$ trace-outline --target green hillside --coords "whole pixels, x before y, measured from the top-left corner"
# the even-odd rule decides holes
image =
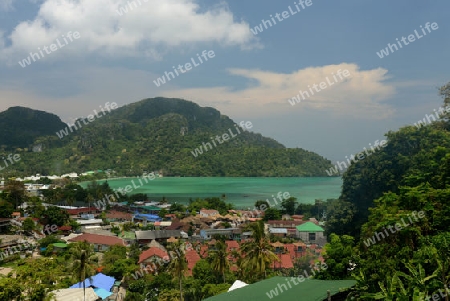
[[[236,133],[235,122],[215,109],[206,107],[201,107],[192,102],[179,99],[154,98],[144,100],[121,107],[85,125],[81,122],[81,129],[76,130],[61,139],[55,133],[65,128],[54,121],[52,129],[57,128],[50,136],[37,137],[31,142],[24,139],[21,144],[10,144],[3,147],[3,151],[19,153],[22,158],[20,162],[8,168],[8,173],[45,174],[59,174],[72,171],[79,172],[97,169],[106,170],[111,169],[116,171],[116,175],[127,176],[138,175],[146,171],[158,171],[167,176],[326,176],[325,170],[331,166],[331,162],[316,154],[302,149],[289,149],[274,140],[252,132]],[[212,137],[221,136],[231,130],[236,136],[221,144],[216,142],[216,147],[195,157],[192,152],[204,143],[211,142]],[[17,130],[27,133],[28,126],[21,126]],[[22,149],[15,146],[21,145]]]
[[[11,107],[4,112],[0,112],[0,146],[4,148],[22,148],[32,144],[34,140],[40,136],[53,135],[58,130],[65,126],[65,125],[58,116],[45,112],[22,107]]]

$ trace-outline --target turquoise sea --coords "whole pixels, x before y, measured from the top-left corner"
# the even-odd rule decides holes
[[[337,177],[319,177],[275,178],[266,178],[260,177],[256,178],[236,177],[161,177],[148,182],[147,184],[142,180],[142,186],[137,178],[130,178],[110,179],[106,180],[113,189],[124,188],[129,185],[136,187],[130,194],[141,193],[147,194],[150,200],[159,201],[164,197],[170,202],[188,203],[189,199],[226,196],[226,201],[234,204],[236,208],[244,208],[253,207],[256,200],[264,200],[270,198],[280,192],[289,192],[290,195],[296,197],[299,202],[304,203],[314,203],[315,199],[320,199],[325,200],[331,198],[338,198],[340,194],[342,183],[342,179]],[[86,182],[81,185],[85,188]]]

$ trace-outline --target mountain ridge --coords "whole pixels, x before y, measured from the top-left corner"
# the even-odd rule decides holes
[[[192,153],[198,146],[211,141],[212,137],[226,133],[230,128],[234,129],[236,124],[232,119],[213,108],[200,106],[193,102],[181,99],[156,97],[125,105],[114,110],[89,123],[83,123],[81,128],[76,129],[61,139],[55,133],[70,126],[54,120],[50,127],[62,126],[51,134],[35,137],[31,143],[21,148],[11,145],[2,149],[3,152],[10,151],[20,153],[23,160],[9,169],[9,173],[46,174],[72,172],[81,172],[100,169],[104,170],[112,169],[120,176],[131,176],[157,170],[167,176],[326,176],[325,170],[331,166],[330,161],[312,152],[300,148],[290,149],[275,140],[256,133],[246,131],[231,139],[196,157]]]

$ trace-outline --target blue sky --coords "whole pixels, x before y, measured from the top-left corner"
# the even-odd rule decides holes
[[[370,143],[382,139],[384,133],[415,122],[442,105],[436,89],[450,80],[447,61],[450,48],[448,13],[450,2],[442,0],[432,1],[401,0],[395,1],[314,1],[296,13],[255,35],[249,30],[278,13],[289,10],[289,6],[296,12],[294,1],[248,0],[244,1],[184,0],[137,0],[133,9],[120,10],[128,5],[126,0],[0,0],[0,110],[17,105],[53,112],[67,123],[80,116],[86,116],[101,105],[114,101],[120,106],[146,98],[159,96],[184,98],[205,106],[214,107],[237,122],[244,120],[252,121],[254,131],[273,138],[289,147],[299,147],[316,152],[334,161],[359,152]],[[179,64],[189,63],[205,50],[214,50],[214,57],[158,87],[153,82]],[[312,86],[331,79],[340,70],[348,70],[350,77],[337,80],[292,106],[288,100]],[[422,37],[380,59],[376,52],[413,33],[415,29]],[[57,38],[61,44],[24,68],[19,64],[33,52],[55,43]],[[422,35],[421,27],[436,21],[438,28]],[[64,43],[61,36],[79,32],[79,38]]]

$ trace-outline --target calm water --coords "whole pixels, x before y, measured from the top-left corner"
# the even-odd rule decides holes
[[[253,207],[255,201],[260,199],[264,200],[271,197],[279,192],[288,192],[302,203],[313,203],[315,199],[320,199],[325,200],[331,198],[338,198],[340,194],[342,179],[337,177],[293,178],[255,178],[233,177],[165,177],[161,178],[157,178],[146,183],[142,180],[142,186],[137,178],[108,179],[108,183],[113,189],[124,188],[130,184],[133,188],[132,180],[137,188],[130,193],[143,193],[148,195],[150,199],[156,201],[161,200],[163,196],[170,202],[187,203],[189,199],[212,197],[220,197],[225,194],[227,202],[233,203],[237,208]]]

